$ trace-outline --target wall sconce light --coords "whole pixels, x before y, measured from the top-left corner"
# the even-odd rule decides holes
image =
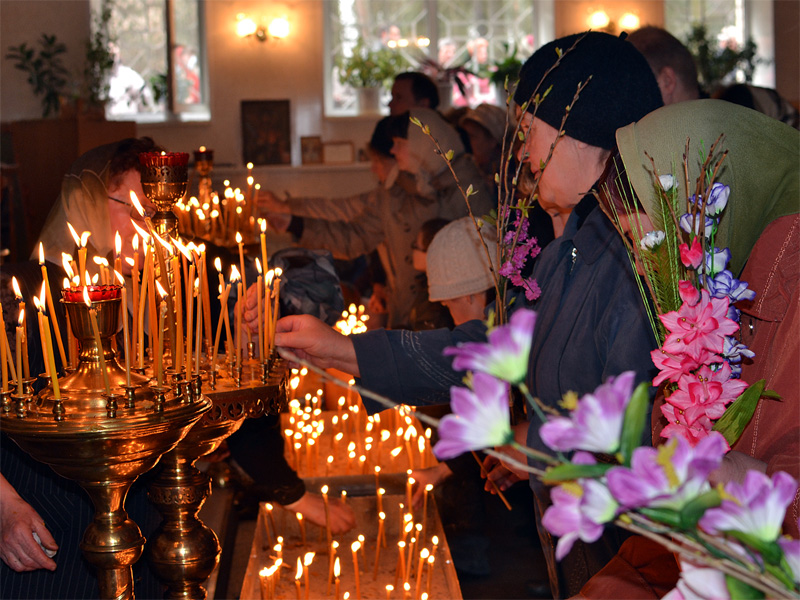
[[[622,29],[629,32],[639,29],[640,25],[640,20],[638,16],[632,13],[626,13],[619,19],[619,24]]]
[[[630,32],[639,28],[640,24],[640,20],[638,16],[633,13],[628,12],[619,17],[616,23],[611,19],[608,13],[601,9],[591,13],[587,19],[587,26],[591,29],[597,31],[605,31],[613,34],[617,34],[617,25],[623,30]]]
[[[602,10],[594,11],[588,18],[587,23],[590,29],[595,30],[602,30],[608,26],[610,22],[610,18],[606,12]]]
[[[243,13],[237,15],[236,31],[237,35],[243,38],[253,36],[260,42],[265,42],[272,38],[281,39],[286,38],[289,34],[290,28],[288,20],[284,17],[275,18],[269,23],[268,27],[261,25],[257,25],[255,21]]]

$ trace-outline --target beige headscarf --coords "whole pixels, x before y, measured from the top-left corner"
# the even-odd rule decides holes
[[[651,113],[636,123],[619,129],[616,134],[617,144],[629,178],[646,212],[650,215],[657,214],[653,165],[645,153],[653,158],[658,175],[673,174],[679,186],[678,198],[686,198],[682,158],[687,138],[690,142],[687,160],[689,168],[689,183],[692,194],[702,163],[698,155],[702,148],[706,153],[721,134],[725,134],[721,147],[729,152],[716,179],[730,187],[731,192],[716,235],[715,245],[721,248],[728,247],[732,254],[729,270],[736,275],[740,273],[753,247],[766,226],[780,216],[797,213],[800,208],[800,132],[757,111],[719,100],[704,99],[666,106]]]
[[[96,148],[82,155],[73,165],[63,179],[60,196],[51,210],[40,235],[44,250],[46,260],[61,265],[61,255],[63,251],[76,257],[76,245],[67,225],[68,221],[79,235],[84,231],[92,232],[87,244],[90,256],[95,255],[106,257],[114,250],[114,234],[111,230],[108,206],[108,190],[109,164],[119,144],[113,143]],[[37,243],[31,258],[39,260],[39,248]]]

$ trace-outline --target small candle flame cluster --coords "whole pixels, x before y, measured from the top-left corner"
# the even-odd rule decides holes
[[[369,315],[365,314],[365,307],[362,305],[357,306],[354,304],[350,304],[347,310],[342,312],[342,318],[335,323],[334,328],[341,333],[345,335],[357,334],[367,331],[367,326],[366,322],[369,318]]]
[[[246,180],[246,187],[244,191],[238,187],[231,187],[231,180],[223,180],[224,190],[222,194],[212,190],[209,176],[213,151],[201,147],[195,154],[196,164],[203,160],[205,168],[201,170],[197,196],[192,196],[187,199],[180,199],[175,205],[180,230],[224,247],[233,246],[236,233],[244,231],[249,242],[250,235],[255,231],[256,222],[253,215],[255,195],[261,186],[255,182],[252,172],[254,163],[247,163],[248,174]]]
[[[408,469],[425,468],[435,464],[430,442],[431,429],[422,427],[410,407],[401,406],[373,415],[367,415],[359,395],[340,396],[336,402],[336,410],[323,411],[325,402],[322,388],[295,396],[289,403],[289,412],[282,415],[282,427],[286,442],[287,459],[301,477],[368,474],[376,467],[388,472],[404,472]],[[305,369],[293,369],[289,383],[293,393],[304,389],[303,379],[310,376]]]

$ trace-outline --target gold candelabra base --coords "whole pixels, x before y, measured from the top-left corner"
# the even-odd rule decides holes
[[[216,379],[214,391],[206,392],[213,405],[211,410],[195,424],[180,443],[162,458],[160,472],[150,487],[149,496],[163,517],[162,523],[147,544],[148,559],[157,577],[167,588],[165,598],[192,600],[206,599],[205,582],[218,564],[221,550],[216,534],[199,519],[198,514],[210,491],[210,477],[196,468],[195,464],[199,458],[216,450],[224,440],[239,429],[244,419],[278,411],[286,401],[287,394],[283,363],[273,364],[268,377],[263,378],[262,364],[249,360],[244,366],[244,383],[225,378]]]

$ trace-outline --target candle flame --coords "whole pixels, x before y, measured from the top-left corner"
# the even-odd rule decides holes
[[[138,252],[139,242],[139,236],[137,235],[133,237],[131,242],[134,252]]]
[[[22,308],[19,313],[18,322],[19,326],[22,326],[24,322],[25,318],[25,310],[26,309]]]
[[[41,312],[41,308],[38,297],[34,295],[33,298],[33,302],[35,307],[37,311]]]
[[[354,554],[355,553],[361,548],[361,542],[359,541],[354,541],[351,545],[351,550]]]
[[[252,170],[254,165],[252,162],[248,162],[247,165],[246,164],[248,170]]]
[[[434,554],[430,554],[430,555],[427,559],[428,564],[432,567],[433,564],[435,560],[435,556]]]
[[[298,521],[298,522],[302,522],[304,518],[302,513],[298,513],[300,512],[296,513],[295,514]]]
[[[275,276],[275,272],[274,269],[271,269],[266,273],[265,277],[265,281],[266,285],[270,286]]]
[[[125,282],[123,277],[121,273],[114,269],[114,274],[120,284],[124,286]]]
[[[282,269],[279,267],[277,267],[274,269],[275,273],[275,277],[281,277],[282,273]]]
[[[306,567],[310,567],[312,563],[315,556],[315,552],[308,552],[304,554],[303,561],[303,565]]]
[[[130,199],[132,204],[139,214],[140,216],[144,217],[144,210],[135,192],[132,189],[130,192]]]
[[[194,293],[196,296],[199,292],[200,288],[200,280],[198,276],[194,281],[193,288],[194,286]]]
[[[377,494],[382,496],[383,495],[386,493],[386,490],[382,487],[378,489]]]
[[[135,261],[130,257],[125,257],[125,261],[132,267],[135,265]]]
[[[434,536],[436,535],[432,536],[431,541],[435,546],[438,545],[439,541],[438,536]]]
[[[177,238],[173,238],[173,242],[177,248],[190,263],[193,259],[193,257],[189,247],[185,245]]]
[[[206,151],[206,147],[201,145],[199,148],[199,152],[204,152]]]
[[[259,275],[262,275],[262,269],[261,264],[259,258],[255,258],[255,264]]]
[[[403,585],[404,590],[405,592],[409,592],[410,590],[410,583],[406,582]]]
[[[214,265],[217,271],[220,273],[222,272],[221,260],[219,256],[214,259]]]
[[[15,276],[13,277],[12,278],[12,286],[15,296],[18,300],[22,300],[22,296],[21,291],[19,285]]]
[[[119,231],[115,231],[115,256],[117,257],[120,255],[122,246],[122,240]]]
[[[391,592],[394,590],[394,586],[391,584],[387,584],[386,586],[386,590],[387,592]]]
[[[103,266],[108,267],[109,265],[108,261],[106,258],[98,256],[93,256],[92,258],[93,262],[99,266]]]
[[[297,569],[295,577],[296,580],[300,580],[303,574],[303,566],[301,560],[301,559],[298,555],[297,560]]]
[[[236,282],[238,282],[241,278],[241,277],[238,270],[235,265],[231,265],[231,272],[230,279],[231,283]]]
[[[91,231],[83,231],[81,235],[80,240],[80,244],[81,248],[85,248],[87,244],[88,240],[88,239],[91,235]]]
[[[339,578],[339,577],[341,573],[340,560],[338,556],[335,558],[333,571],[335,578]]]
[[[150,238],[150,234],[143,229],[131,218],[131,222],[136,230],[138,235],[142,238],[144,246]]]
[[[166,296],[166,292],[159,281],[155,280],[157,290],[159,294],[162,299]]]
[[[70,222],[67,221],[67,225],[70,232],[77,246],[80,246],[80,237]]]
[[[320,490],[322,495],[325,496],[327,495],[328,491],[328,485],[324,485]]]
[[[72,268],[71,264],[73,259],[71,255],[62,252],[62,265],[66,274],[70,280],[74,278],[75,274]]]
[[[266,219],[259,219],[260,223],[260,229],[262,233],[265,233],[267,229],[267,223]]]
[[[421,552],[420,553],[420,557],[422,560],[426,560],[430,554],[430,552],[427,548],[423,548]]]
[[[83,292],[83,298],[86,305],[87,305],[90,309],[92,305],[89,296],[88,291],[88,287],[84,285]]]
[[[96,285],[99,280],[99,275],[97,272],[91,279],[91,283],[94,285]]]
[[[241,244],[243,239],[241,233],[237,231],[235,237],[236,242],[237,244]]]
[[[66,277],[63,280],[62,285],[63,289],[66,289],[71,287],[70,284],[70,279]]]
[[[89,286],[92,282],[88,270],[85,270],[83,275],[84,281],[84,285]]]
[[[152,235],[169,253],[171,256],[173,253],[172,244],[166,241],[160,237],[157,233],[153,232]]]
[[[350,592],[349,591],[345,591],[343,595],[343,600],[349,600],[350,596]]]
[[[39,244],[39,265],[41,266],[45,264],[45,256],[43,248],[43,244],[41,241]]]
[[[384,521],[386,517],[385,512],[381,511],[378,516],[379,516],[379,520]]]

